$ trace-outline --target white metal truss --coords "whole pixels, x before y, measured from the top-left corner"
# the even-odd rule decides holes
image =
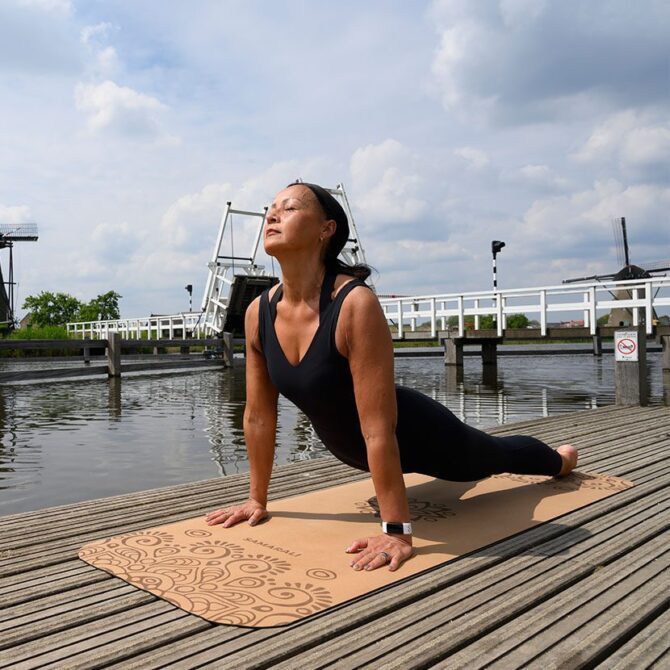
[[[202,302],[202,314],[198,330],[204,331],[206,337],[222,332],[224,327],[229,293],[236,275],[259,276],[267,276],[264,266],[256,265],[256,256],[263,231],[267,210],[267,206],[261,211],[238,210],[232,208],[232,203],[228,202],[223,213],[211,259],[208,264],[208,275]],[[236,215],[255,218],[258,222],[253,244],[247,256],[236,256],[234,246],[233,219]],[[231,230],[231,255],[222,255],[224,240],[228,226]]]

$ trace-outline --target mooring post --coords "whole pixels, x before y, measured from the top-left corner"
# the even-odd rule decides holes
[[[664,372],[670,372],[670,335],[661,335],[660,338],[662,346],[662,368]]]
[[[443,343],[445,351],[445,357],[444,359],[445,365],[452,365],[462,367],[463,365],[463,340],[460,338],[454,338],[448,337],[443,339]]]
[[[90,347],[86,346],[83,349],[83,361],[85,365],[90,365]]]
[[[497,340],[483,340],[481,346],[482,364],[486,366],[497,366]]]
[[[661,335],[659,339],[660,339],[662,346],[662,377],[664,404],[670,405],[670,335]]]
[[[646,334],[644,328],[616,330],[614,336],[615,366],[615,382],[616,404],[621,406],[634,405],[646,406],[648,402],[647,373],[646,362]]]
[[[222,335],[222,341],[223,359],[225,367],[231,367],[233,364],[233,334],[229,332],[224,332]]]
[[[602,338],[597,334],[592,336],[593,346],[593,356],[602,356]]]
[[[110,332],[108,335],[107,349],[108,365],[108,377],[121,377],[121,337],[119,332]]]

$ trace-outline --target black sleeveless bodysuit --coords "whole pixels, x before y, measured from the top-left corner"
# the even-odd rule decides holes
[[[294,366],[286,359],[275,332],[276,305],[281,300],[283,291],[280,283],[270,302],[269,289],[260,296],[259,335],[271,380],[280,393],[290,400],[308,417],[321,441],[337,458],[355,468],[369,471],[365,442],[362,434],[348,361],[336,348],[335,333],[341,305],[350,291],[359,285],[369,288],[362,280],[354,279],[345,284],[331,301],[336,275],[327,274],[324,280],[320,300],[320,319],[318,328],[308,349],[298,364]],[[504,472],[527,474],[557,475],[563,462],[559,454],[536,438],[521,435],[500,437],[491,436],[462,422],[445,406],[413,389],[396,385],[398,412],[396,433],[403,472],[416,472],[451,481],[471,481]]]

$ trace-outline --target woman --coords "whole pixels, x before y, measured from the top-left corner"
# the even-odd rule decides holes
[[[416,472],[448,480],[471,481],[502,472],[564,476],[576,466],[577,452],[570,444],[554,450],[535,438],[523,436],[493,437],[464,424],[444,406],[417,392],[394,384],[392,340],[381,306],[365,282],[371,271],[365,266],[348,266],[337,258],[349,236],[347,216],[337,200],[319,185],[295,182],[279,193],[268,210],[264,241],[265,251],[280,262],[283,281],[252,302],[245,316],[247,398],[244,417],[244,430],[250,465],[250,496],[244,504],[214,511],[206,515],[207,524],[229,527],[246,519],[252,526],[267,518],[267,492],[273,463],[279,391],[305,412],[325,446],[343,462],[371,473],[382,522],[381,534],[355,540],[345,551],[356,554],[350,564],[352,568],[372,570],[388,564],[393,571],[412,555],[411,523],[402,472]]]

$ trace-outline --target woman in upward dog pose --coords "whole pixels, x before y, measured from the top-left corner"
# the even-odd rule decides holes
[[[207,524],[228,527],[246,520],[253,526],[267,517],[266,504],[275,446],[278,396],[280,392],[306,414],[324,445],[341,461],[371,474],[383,525],[378,535],[354,540],[346,551],[352,554],[351,568],[372,570],[388,564],[393,571],[412,555],[411,523],[403,473],[415,472],[451,481],[472,481],[503,472],[558,476],[567,475],[577,464],[577,449],[565,444],[554,450],[533,436],[494,437],[465,424],[443,405],[412,389],[395,385],[392,339],[378,299],[364,281],[371,273],[367,266],[348,266],[338,258],[349,236],[347,216],[335,197],[316,184],[294,183],[278,193],[268,211],[264,239],[265,251],[279,261],[283,282],[265,292],[250,304],[245,317],[247,395],[243,429],[250,462],[250,495],[245,503],[206,514]]]

